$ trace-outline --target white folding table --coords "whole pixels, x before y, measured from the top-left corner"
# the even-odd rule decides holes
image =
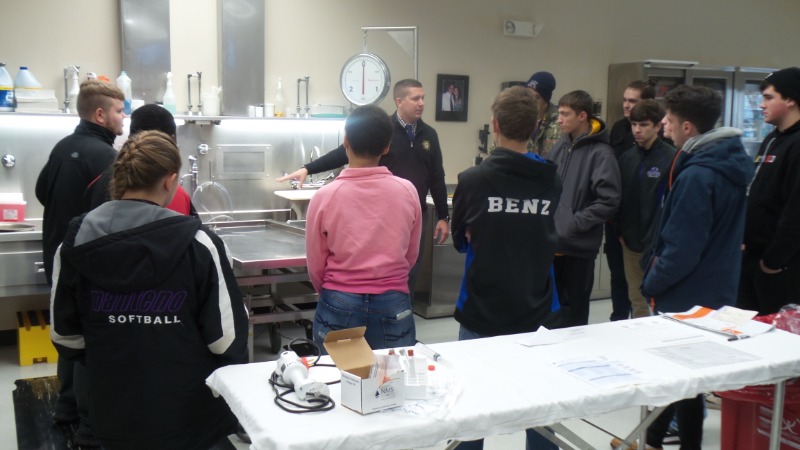
[[[284,412],[273,403],[274,394],[267,381],[275,367],[275,361],[226,367],[215,371],[207,380],[208,386],[224,397],[252,440],[251,449],[305,450],[334,449],[405,449],[430,446],[452,439],[463,441],[559,423],[571,419],[593,417],[631,407],[662,406],[706,392],[730,390],[750,385],[779,383],[800,375],[800,336],[777,330],[749,339],[730,342],[723,336],[695,330],[698,336],[683,343],[737,351],[744,361],[733,363],[718,362],[707,367],[689,367],[659,354],[659,350],[680,351],[681,347],[635,334],[618,323],[612,322],[556,331],[569,339],[558,344],[526,347],[518,343],[526,334],[429,345],[451,362],[460,388],[452,408],[435,415],[419,417],[397,412],[381,412],[363,416],[339,405],[339,385],[331,386],[331,395],[338,405],[330,412],[297,415]],[[624,362],[640,370],[643,382],[604,389],[571,374],[553,364],[570,358],[598,357]],[[338,379],[337,370],[330,368],[312,368],[312,375],[317,381]],[[645,318],[625,322],[635,324],[648,320],[666,320],[658,318]],[[689,328],[671,322],[670,327]]]

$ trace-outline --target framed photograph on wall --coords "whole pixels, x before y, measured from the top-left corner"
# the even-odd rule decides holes
[[[469,85],[469,76],[461,75],[441,74],[437,74],[436,107],[436,121],[467,121],[468,113]]]

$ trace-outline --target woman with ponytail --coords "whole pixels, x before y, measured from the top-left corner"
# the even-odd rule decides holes
[[[89,384],[91,426],[97,438],[105,449],[210,449],[235,431],[236,421],[223,399],[214,397],[205,384],[206,377],[221,366],[246,362],[247,315],[223,242],[195,217],[181,215],[163,207],[171,202],[177,188],[181,159],[173,138],[159,131],[143,131],[131,137],[124,145],[114,163],[111,190],[113,200],[72,221],[64,241],[56,254],[51,309],[51,335],[61,358],[85,361]]]

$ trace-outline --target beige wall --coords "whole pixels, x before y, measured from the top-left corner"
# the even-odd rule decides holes
[[[339,71],[346,58],[362,50],[362,26],[417,26],[419,30],[419,78],[428,88],[428,107],[423,118],[438,129],[442,143],[448,182],[455,182],[457,173],[470,165],[478,144],[477,132],[489,118],[488,106],[503,80],[525,80],[536,70],[550,70],[559,82],[554,98],[574,89],[585,89],[605,103],[608,63],[652,58],[700,61],[704,64],[763,67],[783,67],[800,64],[800,49],[793,44],[800,5],[796,0],[710,0],[698,1],[610,0],[511,0],[496,2],[481,0],[407,0],[401,3],[385,0],[266,0],[266,99],[274,98],[275,78],[282,76],[287,106],[294,112],[296,79],[310,75],[310,103],[342,104],[346,101],[338,90]],[[28,0],[24,2],[4,2],[0,42],[0,60],[7,63],[13,78],[19,65],[28,65],[42,83],[63,96],[62,68],[69,64],[80,64],[82,73],[92,71],[115,78],[121,68],[118,1],[74,0],[68,1]],[[179,110],[186,104],[186,72],[203,71],[203,86],[217,85],[216,2],[212,0],[171,0],[172,63]],[[470,75],[469,122],[435,122],[434,117],[435,97],[433,88],[437,73]],[[387,58],[394,80],[413,75],[410,59],[382,32],[370,32],[368,49]],[[503,37],[501,26],[505,18],[545,24],[538,39]],[[382,102],[386,110],[394,110],[390,100]]]

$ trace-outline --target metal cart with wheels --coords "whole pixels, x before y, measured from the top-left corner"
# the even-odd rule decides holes
[[[305,328],[307,337],[311,339],[311,327],[316,307],[317,297],[310,284],[306,267],[305,240],[305,230],[301,227],[271,220],[255,220],[215,223],[212,228],[228,246],[233,262],[232,266],[249,312],[248,348],[251,362],[253,358],[253,328],[255,324],[267,324],[271,353],[278,353],[281,347],[280,322],[296,321]],[[307,292],[281,296],[281,285],[286,286],[290,283],[305,285]]]

